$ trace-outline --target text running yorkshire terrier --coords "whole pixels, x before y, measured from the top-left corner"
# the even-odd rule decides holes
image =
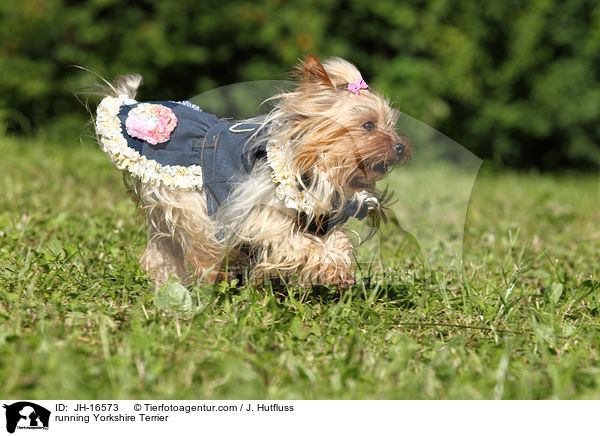
[[[118,169],[124,171],[126,181],[147,218],[149,239],[140,263],[158,285],[173,276],[185,284],[200,279],[209,282],[218,281],[225,269],[248,272],[253,282],[274,276],[297,279],[301,282],[346,286],[355,283],[351,257],[354,248],[344,231],[344,225],[351,216],[360,219],[379,215],[381,206],[374,186],[392,167],[410,159],[411,143],[397,134],[394,128],[398,114],[385,99],[366,84],[355,66],[341,58],[330,58],[322,62],[309,54],[297,67],[295,88],[290,92],[282,92],[272,97],[273,109],[263,117],[236,122],[220,119],[187,101],[139,103],[134,99],[142,77],[135,74],[118,77],[113,84],[101,87],[104,98],[98,106],[95,124],[100,145]]]

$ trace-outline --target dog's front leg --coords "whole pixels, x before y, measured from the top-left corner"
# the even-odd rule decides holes
[[[352,244],[347,235],[340,231],[335,231],[330,234],[319,237],[319,241],[315,243],[308,252],[307,261],[300,271],[300,276],[316,284],[326,284],[345,287],[355,283],[351,256],[354,250]]]
[[[269,241],[263,248],[258,262],[253,269],[253,276],[255,282],[267,277],[280,276],[289,277],[296,274],[302,282],[313,284],[325,284],[339,286],[349,286],[354,284],[354,277],[351,256],[354,249],[348,237],[342,231],[336,231],[328,235],[320,236],[311,235],[300,232],[295,232],[285,238]]]

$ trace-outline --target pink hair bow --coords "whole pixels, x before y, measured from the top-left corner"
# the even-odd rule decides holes
[[[347,89],[349,92],[353,92],[354,94],[359,95],[361,89],[366,89],[369,87],[361,77],[354,82],[348,84]]]

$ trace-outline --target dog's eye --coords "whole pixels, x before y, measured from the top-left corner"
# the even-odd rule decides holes
[[[368,121],[362,125],[363,128],[368,131],[372,131],[375,127],[375,123],[372,121]]]

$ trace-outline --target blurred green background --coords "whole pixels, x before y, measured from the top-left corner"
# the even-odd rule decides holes
[[[184,99],[222,85],[243,81],[283,79],[301,55],[311,52],[319,56],[341,56],[357,64],[366,80],[388,95],[402,111],[433,126],[480,156],[499,165],[550,170],[573,167],[595,169],[600,161],[600,3],[593,0],[544,0],[488,2],[469,0],[392,1],[388,0],[267,0],[247,1],[149,0],[130,2],[111,0],[70,1],[64,0],[0,1],[0,134],[59,136],[64,142],[77,141],[87,120],[85,112],[73,96],[72,89],[95,82],[92,76],[68,67],[72,64],[84,65],[110,78],[123,73],[140,72],[146,80],[139,99]]]

